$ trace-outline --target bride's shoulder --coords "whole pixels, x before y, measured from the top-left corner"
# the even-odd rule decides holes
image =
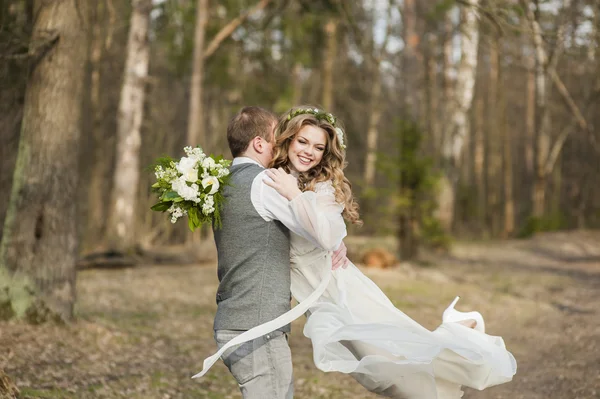
[[[332,194],[336,193],[331,180],[326,180],[328,181],[319,182],[315,184],[315,192],[321,194]]]

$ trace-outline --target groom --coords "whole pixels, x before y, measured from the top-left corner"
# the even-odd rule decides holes
[[[234,158],[231,167],[230,184],[224,188],[225,203],[221,213],[222,228],[213,230],[218,253],[218,277],[220,282],[216,296],[218,307],[214,322],[215,339],[219,349],[232,339],[247,330],[278,317],[291,308],[289,230],[311,239],[294,219],[288,201],[263,182],[266,177],[265,170],[271,161],[274,142],[274,130],[277,120],[276,116],[263,108],[250,106],[242,108],[230,122],[227,129],[228,144]],[[287,325],[280,329],[249,342],[231,348],[223,354],[222,359],[238,383],[244,399],[280,399],[293,397],[293,379],[291,355],[287,336],[291,327]],[[343,243],[333,256],[333,268],[347,265],[346,248]]]

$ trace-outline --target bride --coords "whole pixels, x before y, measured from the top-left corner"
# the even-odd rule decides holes
[[[276,319],[248,331],[228,343],[228,347],[242,343],[278,328],[305,313],[307,317],[303,334],[312,340],[314,362],[319,369],[326,372],[335,371],[349,374],[368,390],[386,397],[417,399],[453,399],[462,397],[461,386],[482,389],[510,381],[516,371],[516,360],[506,349],[502,338],[485,334],[484,320],[478,312],[461,313],[454,309],[458,296],[444,312],[442,325],[431,332],[395,307],[378,286],[352,264],[345,268],[331,270],[331,254],[315,243],[330,243],[327,247],[337,247],[346,235],[345,220],[359,224],[358,207],[352,196],[351,185],[344,175],[345,159],[344,133],[338,121],[333,115],[312,107],[296,107],[284,114],[278,122],[275,133],[276,140],[272,168],[267,173],[272,180],[264,181],[290,201],[290,206],[297,221],[316,239],[314,243],[291,232],[291,292],[299,304],[290,311]],[[195,376],[203,375],[226,348],[204,361],[204,370]]]

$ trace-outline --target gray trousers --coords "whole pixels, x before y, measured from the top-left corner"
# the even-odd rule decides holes
[[[222,355],[222,359],[236,380],[239,386],[244,399],[293,399],[293,378],[291,352],[287,340],[287,335],[280,331],[274,331],[264,336],[229,349]],[[214,335],[219,349],[232,339],[245,331],[217,330]]]

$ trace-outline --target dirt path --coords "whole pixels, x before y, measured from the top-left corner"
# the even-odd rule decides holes
[[[173,265],[113,271],[95,270],[80,273],[78,279],[77,323],[69,326],[30,326],[19,323],[0,323],[0,366],[19,386],[22,398],[240,398],[237,388],[223,365],[219,363],[203,380],[195,381],[188,378],[201,368],[201,360],[215,349],[211,331],[216,283],[214,265],[192,266]],[[489,332],[503,337],[518,361],[519,369],[513,382],[481,392],[466,389],[465,399],[511,398],[540,399],[600,398],[600,239],[598,235],[580,233],[549,235],[527,241],[478,244],[457,244],[450,258],[426,258],[422,265],[406,265],[390,270],[367,270],[367,274],[382,287],[398,307],[430,329],[436,326],[443,310],[456,294],[463,296],[458,309],[477,308],[485,315]],[[297,398],[374,398],[347,376],[317,371],[312,363],[310,343],[301,333],[303,320],[294,322],[290,343],[294,357]]]

